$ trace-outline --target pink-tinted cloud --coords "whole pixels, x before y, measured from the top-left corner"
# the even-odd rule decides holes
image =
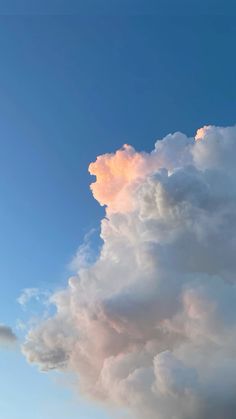
[[[155,148],[151,153],[138,153],[128,145],[114,153],[101,156],[89,166],[90,173],[96,176],[96,182],[92,184],[92,190],[95,198],[106,207],[106,215],[101,224],[101,236],[104,242],[96,262],[83,264],[77,275],[69,279],[68,287],[52,296],[51,300],[57,312],[29,331],[22,349],[29,362],[38,364],[42,370],[58,369],[67,372],[73,372],[78,379],[78,390],[100,400],[129,409],[135,417],[149,419],[210,419],[234,419],[236,415],[236,277],[236,260],[235,256],[236,234],[236,127],[225,128],[209,126],[198,130],[196,139],[180,133],[170,134],[156,143]],[[79,254],[79,267],[82,262]]]
[[[133,206],[129,188],[136,181],[146,176],[151,169],[148,165],[149,156],[136,152],[133,147],[126,144],[119,150],[114,153],[98,156],[95,162],[89,165],[89,173],[96,176],[96,182],[92,183],[91,189],[95,198],[102,205],[106,205],[109,212],[124,212],[132,210]]]

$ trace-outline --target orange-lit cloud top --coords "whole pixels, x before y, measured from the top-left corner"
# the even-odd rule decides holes
[[[135,207],[135,198],[136,186],[145,178],[163,168],[171,173],[175,169],[191,162],[192,157],[191,152],[191,148],[195,140],[187,138],[184,134],[178,132],[176,133],[167,135],[162,141],[156,141],[155,148],[151,153],[136,152],[134,148],[126,144],[119,150],[114,153],[105,154],[97,157],[96,161],[90,164],[88,169],[91,174],[96,176],[96,181],[91,184],[91,189],[96,200],[102,205],[106,205],[106,212],[109,214],[117,212],[122,213],[132,211]]]
[[[195,140],[199,140],[203,139],[208,130],[210,130],[211,126],[210,125],[206,125],[198,129],[195,136]]]
[[[147,173],[151,171],[151,167],[147,164],[150,159],[148,155],[136,152],[133,147],[125,144],[122,148],[114,153],[101,155],[97,157],[96,161],[89,165],[89,173],[96,176],[96,182],[92,183],[91,189],[96,200],[102,205],[107,205],[107,212],[126,212],[132,209],[132,199],[130,195],[129,186],[134,183],[137,179],[145,177]]]
[[[117,212],[122,213],[128,212],[133,210],[135,205],[135,187],[141,180],[164,167],[169,173],[187,164],[193,164],[197,163],[199,153],[205,152],[205,146],[201,147],[201,139],[205,141],[208,134],[214,131],[214,127],[206,125],[198,129],[194,138],[188,138],[183,134],[179,132],[167,135],[162,141],[156,141],[155,148],[151,153],[138,152],[131,146],[126,144],[119,150],[114,153],[108,153],[97,157],[96,161],[90,164],[88,169],[90,174],[96,176],[96,181],[91,184],[91,189],[96,200],[102,205],[106,205],[106,212],[109,214]]]

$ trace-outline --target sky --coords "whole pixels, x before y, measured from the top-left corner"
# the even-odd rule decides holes
[[[42,3],[22,2],[21,11],[16,1],[0,3],[0,149],[0,260],[0,290],[3,297],[0,307],[0,323],[8,325],[22,339],[23,333],[18,323],[25,320],[28,315],[17,300],[25,288],[33,288],[52,291],[64,287],[70,274],[69,264],[88,232],[94,229],[91,246],[99,246],[100,221],[105,211],[94,199],[90,189],[91,177],[87,167],[100,155],[113,152],[127,143],[139,150],[151,151],[155,142],[169,133],[180,131],[191,137],[195,135],[197,129],[205,125],[230,126],[235,124],[236,95],[235,22],[236,8],[228,1],[223,8],[222,3],[193,2],[191,7],[183,1],[178,10],[172,1],[168,3],[168,10],[164,3],[152,2],[147,6],[145,1],[131,2],[77,2]],[[26,362],[19,349],[2,348],[1,352],[0,405],[3,419],[32,419],[32,411],[35,419],[93,418],[106,419],[112,416],[105,409],[81,398],[78,403],[74,394],[56,374],[43,374]],[[38,314],[37,301],[29,308],[34,316]]]

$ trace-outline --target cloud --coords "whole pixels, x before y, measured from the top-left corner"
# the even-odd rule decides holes
[[[29,301],[33,299],[33,298],[38,299],[39,297],[40,292],[38,288],[27,288],[23,290],[21,294],[18,298],[17,300],[18,302],[21,306],[25,306]]]
[[[43,291],[37,288],[26,288],[24,289],[23,289],[20,295],[17,299],[17,302],[23,307],[21,308],[25,308],[27,304],[34,300],[38,302],[42,302],[47,305],[47,301],[50,295],[48,291]]]
[[[236,257],[236,127],[205,126],[197,131],[196,137],[189,138],[181,133],[170,134],[158,141],[151,153],[138,153],[130,146],[126,145],[115,153],[100,156],[89,167],[89,172],[97,177],[91,188],[94,196],[105,209],[105,217],[101,222],[101,236],[103,243],[100,254],[94,263],[84,265],[77,274],[70,278],[67,288],[55,293],[51,299],[57,312],[30,330],[22,349],[29,362],[36,363],[43,370],[57,369],[75,373],[78,378],[78,390],[94,398],[128,408],[136,418],[157,419],[206,419],[210,417],[232,419],[236,417]]]
[[[78,248],[76,252],[69,265],[69,269],[73,271],[78,272],[82,269],[87,268],[93,263],[96,258],[95,255],[94,251],[92,247],[91,238],[93,234],[97,231],[95,229],[91,229],[85,236],[83,242]]]
[[[7,346],[15,344],[17,340],[17,338],[12,329],[8,326],[1,324],[0,325],[0,346]]]

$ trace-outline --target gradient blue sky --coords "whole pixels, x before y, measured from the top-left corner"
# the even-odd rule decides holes
[[[2,2],[0,4],[0,143],[1,147],[0,158],[0,289],[2,300],[0,307],[0,322],[16,328],[16,320],[25,316],[16,300],[23,288],[30,287],[52,289],[64,284],[68,275],[68,264],[87,231],[98,227],[103,211],[94,200],[89,190],[90,178],[87,171],[88,164],[100,154],[114,150],[128,142],[138,149],[151,150],[155,141],[170,132],[179,130],[191,135],[204,124],[229,125],[235,124],[236,94],[236,66],[235,51],[236,29],[236,10],[229,1],[223,10],[221,2],[215,2],[215,12],[211,2],[192,2],[193,8],[172,8],[175,2],[150,2],[148,6],[142,1],[133,2],[113,1],[67,3],[60,1],[55,8],[55,2],[22,2],[20,11],[18,2]],[[19,352],[2,350],[0,360],[0,412],[3,419],[33,419],[42,419],[107,418],[111,416],[82,401],[76,404],[73,395],[62,385],[57,384],[54,376],[50,378],[27,365]]]

